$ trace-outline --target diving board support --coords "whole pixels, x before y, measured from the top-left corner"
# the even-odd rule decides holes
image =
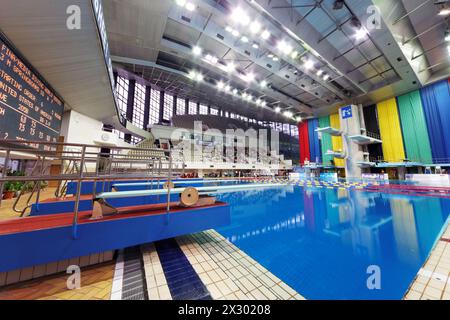
[[[114,207],[107,203],[105,199],[101,198],[97,198],[99,199],[94,199],[93,203],[93,207],[91,219],[99,219],[104,217],[102,216],[108,215],[117,214],[118,210]]]

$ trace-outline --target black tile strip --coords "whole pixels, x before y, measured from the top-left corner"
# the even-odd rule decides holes
[[[167,282],[173,300],[212,300],[209,292],[178,245],[175,239],[169,239],[155,242],[155,245]]]
[[[124,257],[124,266],[122,286],[122,300],[148,300],[144,268],[142,257],[139,246],[134,247],[126,248],[123,253]]]

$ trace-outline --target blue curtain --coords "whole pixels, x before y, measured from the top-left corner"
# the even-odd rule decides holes
[[[421,96],[431,145],[433,161],[436,162],[450,162],[450,127],[449,123],[450,115],[450,97],[449,84],[448,80],[444,80],[421,89]]]
[[[310,161],[314,162],[318,162],[320,163],[322,162],[321,151],[320,143],[318,135],[318,133],[314,130],[318,128],[319,122],[318,124],[318,119],[310,119],[312,120],[308,120],[308,133],[309,137],[310,157]]]

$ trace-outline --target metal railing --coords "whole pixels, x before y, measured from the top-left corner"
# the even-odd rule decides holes
[[[73,222],[73,234],[76,238],[82,182],[93,181],[93,197],[97,195],[98,183],[102,184],[101,191],[108,191],[108,183],[114,180],[135,179],[142,179],[151,182],[168,179],[167,185],[171,186],[171,180],[184,170],[184,163],[176,168],[173,167],[171,149],[105,146],[69,143],[13,140],[3,140],[0,145],[0,157],[4,157],[4,166],[0,178],[0,194],[2,196],[5,182],[34,182],[33,187],[23,210],[17,208],[18,198],[13,207],[23,216],[26,209],[31,206],[29,202],[36,192],[36,199],[35,203],[39,203],[41,183],[45,181],[58,181],[58,188],[62,187],[67,188],[67,182],[75,182],[76,186]],[[7,168],[12,160],[24,158],[36,162],[34,168],[27,176],[7,176]],[[53,174],[48,172],[51,165],[59,167],[59,174]],[[170,210],[170,188],[167,188],[167,214]],[[61,196],[66,193],[57,190],[57,195]],[[23,195],[22,189],[18,195]]]

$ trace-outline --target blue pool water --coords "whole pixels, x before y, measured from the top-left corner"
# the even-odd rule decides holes
[[[231,203],[231,225],[217,230],[225,237],[301,294],[308,299],[401,299],[416,274],[426,259],[450,212],[450,199],[386,194],[349,190],[327,189],[304,189],[300,187],[289,186],[273,189],[249,191],[219,195],[218,199]],[[366,269],[373,264],[380,268],[381,289],[368,290],[367,281],[370,275]]]

